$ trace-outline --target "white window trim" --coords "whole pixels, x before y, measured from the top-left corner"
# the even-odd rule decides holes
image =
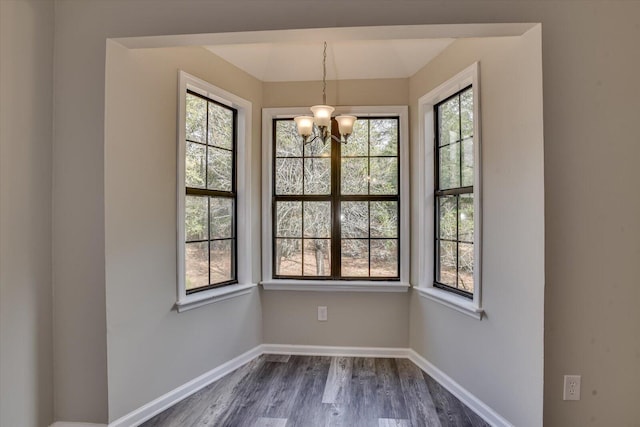
[[[399,142],[400,180],[400,281],[384,281],[318,280],[273,279],[272,267],[272,207],[273,145],[271,140],[273,132],[273,118],[290,118],[308,113],[308,107],[276,108],[264,108],[262,115],[262,217],[262,286],[267,290],[339,291],[378,292],[407,292],[409,288],[410,245],[409,238],[410,205],[409,200],[408,113],[408,106],[377,106],[357,107],[336,107],[335,114],[349,114],[370,117],[399,116]]]
[[[248,101],[198,78],[179,70],[178,81],[178,97],[179,103],[178,114],[177,189],[177,297],[176,308],[180,312],[211,303],[250,293],[257,284],[251,283],[252,250],[250,229],[246,225],[251,223],[250,199],[251,165],[250,161],[252,110],[252,103]],[[185,233],[184,220],[185,198],[185,137],[186,93],[187,89],[191,90],[237,110],[236,172],[237,216],[236,220],[238,225],[236,238],[237,250],[237,284],[207,290],[187,295],[185,285]]]
[[[481,152],[479,63],[476,62],[420,98],[418,102],[419,132],[417,148],[418,162],[423,161],[425,166],[417,169],[423,173],[417,183],[418,187],[417,191],[424,199],[420,204],[419,229],[417,233],[420,265],[418,286],[416,288],[420,295],[477,319],[482,319],[483,314],[481,292],[482,217]],[[434,195],[434,105],[470,85],[473,86],[474,120],[474,291],[473,300],[433,286],[434,276]]]

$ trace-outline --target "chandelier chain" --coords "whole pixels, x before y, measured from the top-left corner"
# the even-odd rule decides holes
[[[323,59],[323,105],[326,105],[326,67],[327,47],[327,43],[325,40],[324,44]]]

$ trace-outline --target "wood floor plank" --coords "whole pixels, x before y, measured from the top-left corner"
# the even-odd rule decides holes
[[[256,421],[251,427],[286,427],[287,422],[287,418],[273,418],[260,417]]]
[[[443,426],[459,427],[488,427],[488,424],[477,415],[467,408],[464,404],[430,376],[423,372],[424,377],[436,408],[436,410]]]
[[[303,374],[303,381],[297,395],[291,397],[295,400],[292,409],[292,413],[288,419],[291,426],[324,426],[326,423],[327,413],[322,403],[322,398],[331,361],[331,357],[319,356],[310,356],[309,363]]]
[[[279,362],[284,363],[288,362],[291,356],[292,355],[272,354],[266,354],[264,355],[265,361],[274,362]]]
[[[384,418],[380,418],[378,421],[378,427],[410,427],[409,420],[407,419],[396,419]]]
[[[395,360],[390,358],[381,358],[376,360],[376,377],[378,382],[377,395],[377,406],[379,409],[379,416],[384,419],[407,419],[408,415],[398,372],[398,368]]]
[[[350,390],[350,401],[348,407],[349,414],[348,418],[350,426],[364,427],[369,426],[376,425],[380,416],[380,412],[376,405],[377,401],[377,382],[374,358],[362,358],[358,357],[353,359],[353,363]]]
[[[396,359],[400,381],[411,425],[417,427],[422,426],[437,427],[442,426],[421,369],[407,359]]]
[[[349,389],[350,387],[353,365],[353,358],[337,356],[332,358],[330,367],[322,399],[322,403],[334,404],[338,403],[343,404],[348,404]]]

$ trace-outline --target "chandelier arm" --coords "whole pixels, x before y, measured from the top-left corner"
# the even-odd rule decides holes
[[[326,105],[326,67],[327,47],[327,43],[325,40],[324,44],[323,59],[323,105]]]

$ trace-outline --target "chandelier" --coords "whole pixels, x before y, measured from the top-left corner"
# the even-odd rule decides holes
[[[323,105],[315,105],[310,108],[314,116],[299,116],[294,118],[297,127],[298,133],[303,139],[304,143],[310,143],[318,139],[326,143],[329,136],[336,141],[346,143],[353,130],[353,126],[356,120],[356,116],[346,115],[339,115],[332,119],[332,115],[335,108],[326,104],[326,60],[327,44],[325,40],[323,55]],[[332,134],[331,129],[333,120],[337,121],[340,138]],[[314,124],[319,129],[319,135],[315,133]]]

